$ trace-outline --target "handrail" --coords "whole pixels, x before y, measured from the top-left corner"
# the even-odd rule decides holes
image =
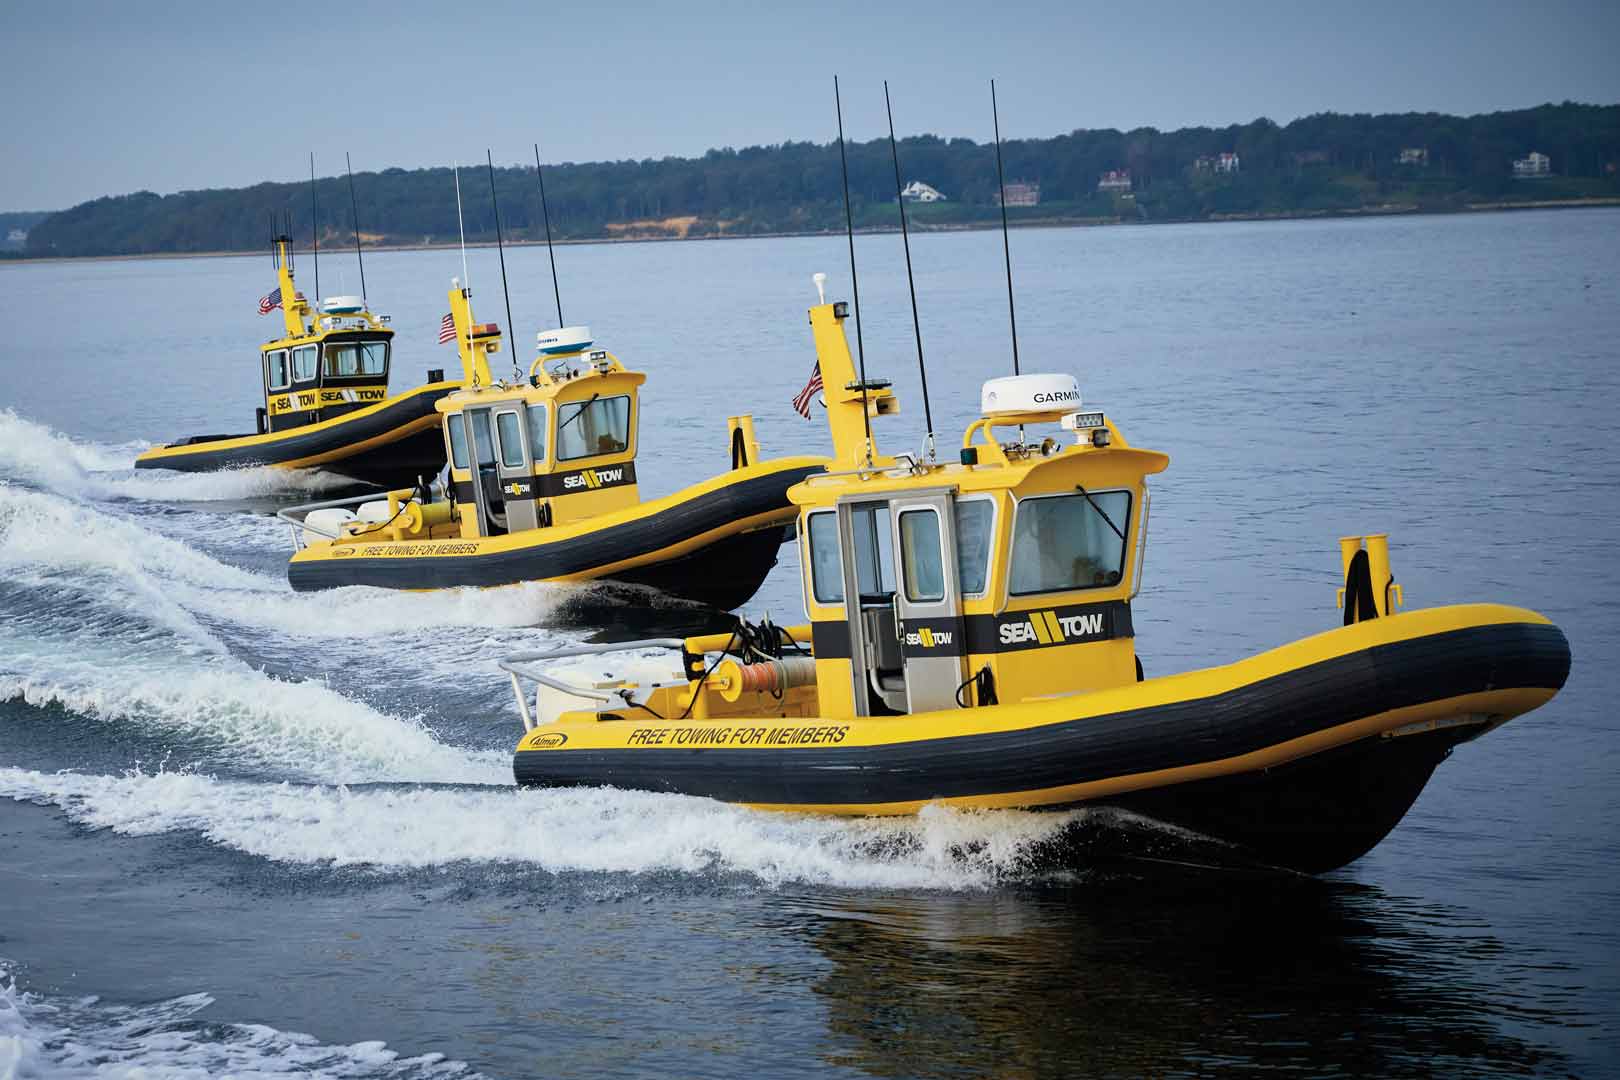
[[[340,539],[341,535],[307,523],[304,519],[308,514],[320,509],[335,508],[357,505],[378,500],[380,496],[386,499],[387,491],[297,505],[277,510],[275,516],[295,527],[304,528],[330,539]],[[305,516],[294,518],[293,514],[301,514]]]
[[[627,687],[615,694],[606,692],[598,688],[577,686],[525,666],[534,662],[649,648],[685,649],[685,638],[653,638],[628,642],[579,645],[558,649],[512,654],[502,658],[497,665],[511,676],[513,692],[521,713],[525,731],[531,731],[535,726],[519,678],[526,677],[539,684],[570,695],[605,702],[620,702],[628,705],[633,704]]]

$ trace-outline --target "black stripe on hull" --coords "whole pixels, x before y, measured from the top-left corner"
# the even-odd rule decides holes
[[[1010,731],[870,747],[800,747],[772,750],[653,748],[524,751],[514,756],[517,783],[552,786],[607,785],[712,797],[726,801],[786,805],[842,805],[918,801],[1052,788],[1226,759],[1392,710],[1492,689],[1562,687],[1570,667],[1567,641],[1556,627],[1539,624],[1509,624],[1471,628],[1383,645],[1269,678],[1211,697]],[[1189,795],[1184,808],[1146,794],[1109,804],[1142,808],[1228,840],[1264,844],[1266,823],[1220,816],[1221,796]],[[1427,766],[1410,766],[1387,806],[1398,807],[1378,838],[1406,811],[1444,751],[1442,746]],[[1318,865],[1305,858],[1281,864]],[[1420,735],[1390,741],[1409,744]]]
[[[488,587],[578,575],[599,567],[647,555],[754,516],[790,508],[787,490],[807,476],[824,471],[820,464],[789,468],[727,485],[659,512],[572,537],[547,541],[544,530],[535,531],[535,542],[519,548],[468,556],[348,557],[289,562],[288,579],[295,590],[305,591],[354,585],[418,589],[470,586]],[[783,534],[779,526],[766,529],[744,543],[735,533],[715,543],[740,540],[731,550],[744,561],[735,568],[696,552],[650,567],[634,568],[613,576],[615,580],[652,584],[674,595],[705,601],[710,594],[732,602],[722,606],[735,607],[753,595],[769,566],[760,571],[767,544],[772,565]],[[719,581],[703,581],[702,574],[727,575]]]
[[[383,437],[423,418],[435,416],[435,401],[458,388],[457,384],[443,384],[442,390],[410,392],[366,415],[350,414],[332,426],[316,430],[297,428],[260,437],[250,445],[220,448],[205,442],[192,444],[185,453],[137,460],[136,467],[195,472],[252,466],[276,465],[339,451],[348,446]],[[413,484],[417,475],[434,476],[444,465],[445,455],[442,435],[437,426],[324,463],[318,467],[360,480],[394,486]]]

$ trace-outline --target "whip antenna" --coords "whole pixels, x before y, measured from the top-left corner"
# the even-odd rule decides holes
[[[1005,188],[1001,151],[1001,142],[999,132],[999,117],[996,103],[995,80],[991,79],[993,118],[995,126],[996,156],[1000,196],[1004,254],[1008,287],[1009,317],[1011,330],[1014,370],[1015,375],[1020,374],[1013,295]]]
[[[534,145],[536,165],[536,172],[542,206],[542,213],[545,224],[547,246],[553,280],[557,310],[558,328],[564,325],[552,239],[551,229],[537,141]]]
[[[311,193],[312,203],[312,250],[314,265],[314,280],[315,302],[318,311],[320,299],[318,260],[318,207],[316,199],[316,190],[313,151],[309,153],[310,164]],[[289,302],[295,298],[287,298]]]
[[[925,423],[927,431],[927,452],[930,462],[935,458],[934,431],[932,424],[920,327],[911,259],[903,190],[887,80],[884,80],[885,103],[888,120],[895,179],[910,293],[925,414]]]
[[[844,138],[838,78],[835,74],[835,106],[837,110],[840,155],[846,216],[846,229],[848,241],[860,372],[860,377],[867,460],[871,464],[871,448],[870,417],[867,407],[867,383],[864,362],[864,348],[862,338],[858,286],[853,240],[852,216]]]
[[[508,335],[515,334],[512,318],[506,272],[500,220],[495,188],[495,175],[493,170],[492,153],[487,147],[486,152],[491,188],[492,205],[494,213],[497,236],[497,244],[501,267],[503,292],[508,320]],[[517,363],[515,346],[512,351],[514,378],[520,378],[521,374]]]
[[[351,203],[356,251],[362,287],[362,295],[363,303],[369,311],[369,306],[367,297],[363,263],[363,257],[358,229],[358,214],[352,170],[352,165],[349,160],[349,154],[346,150],[345,158],[351,197]]]
[[[467,270],[465,236],[465,230],[461,194],[459,186],[459,162],[456,162],[453,167],[454,172],[460,242],[463,271],[462,279],[463,287],[470,289],[470,277]]]

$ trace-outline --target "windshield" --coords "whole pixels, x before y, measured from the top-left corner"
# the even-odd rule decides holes
[[[1125,550],[1123,531],[1129,523],[1130,492],[1109,491],[1024,499],[1017,504],[1010,570],[1010,592],[1014,595],[1106,587],[1120,583]]]
[[[385,375],[387,370],[389,344],[384,341],[361,342],[327,343],[325,347],[325,374],[329,377],[351,377]]]
[[[624,452],[629,446],[630,401],[628,395],[609,398],[596,398],[583,402],[571,402],[558,406],[557,459],[564,460]]]

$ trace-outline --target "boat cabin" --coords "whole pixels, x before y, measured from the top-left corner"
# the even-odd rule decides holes
[[[899,411],[888,386],[860,385],[844,334],[845,304],[821,304],[810,312],[839,467],[795,486],[804,598],[814,645],[818,716],[892,715],[1020,701],[1135,682],[1139,677],[1130,604],[1141,581],[1148,509],[1147,478],[1169,465],[1165,454],[1131,447],[1101,411],[1084,411],[1076,380],[1067,375],[1032,375],[991,380],[983,386],[980,418],[967,427],[957,461],[940,462],[880,456],[869,433],[872,419]]]
[[[541,352],[523,381],[496,383],[482,379],[438,401],[462,537],[486,537],[563,524],[639,503],[635,464],[640,389],[646,375],[628,370],[609,351],[593,349],[588,328],[575,327],[541,333]],[[474,346],[487,349],[499,335],[493,324],[471,325]]]
[[[295,288],[290,239],[284,235],[274,238],[279,289],[260,304],[282,307],[286,334],[261,345],[261,367],[265,404],[258,411],[258,432],[264,434],[317,423],[382,401],[387,397],[392,331],[389,317],[372,314],[360,296],[327,297],[317,308]]]

